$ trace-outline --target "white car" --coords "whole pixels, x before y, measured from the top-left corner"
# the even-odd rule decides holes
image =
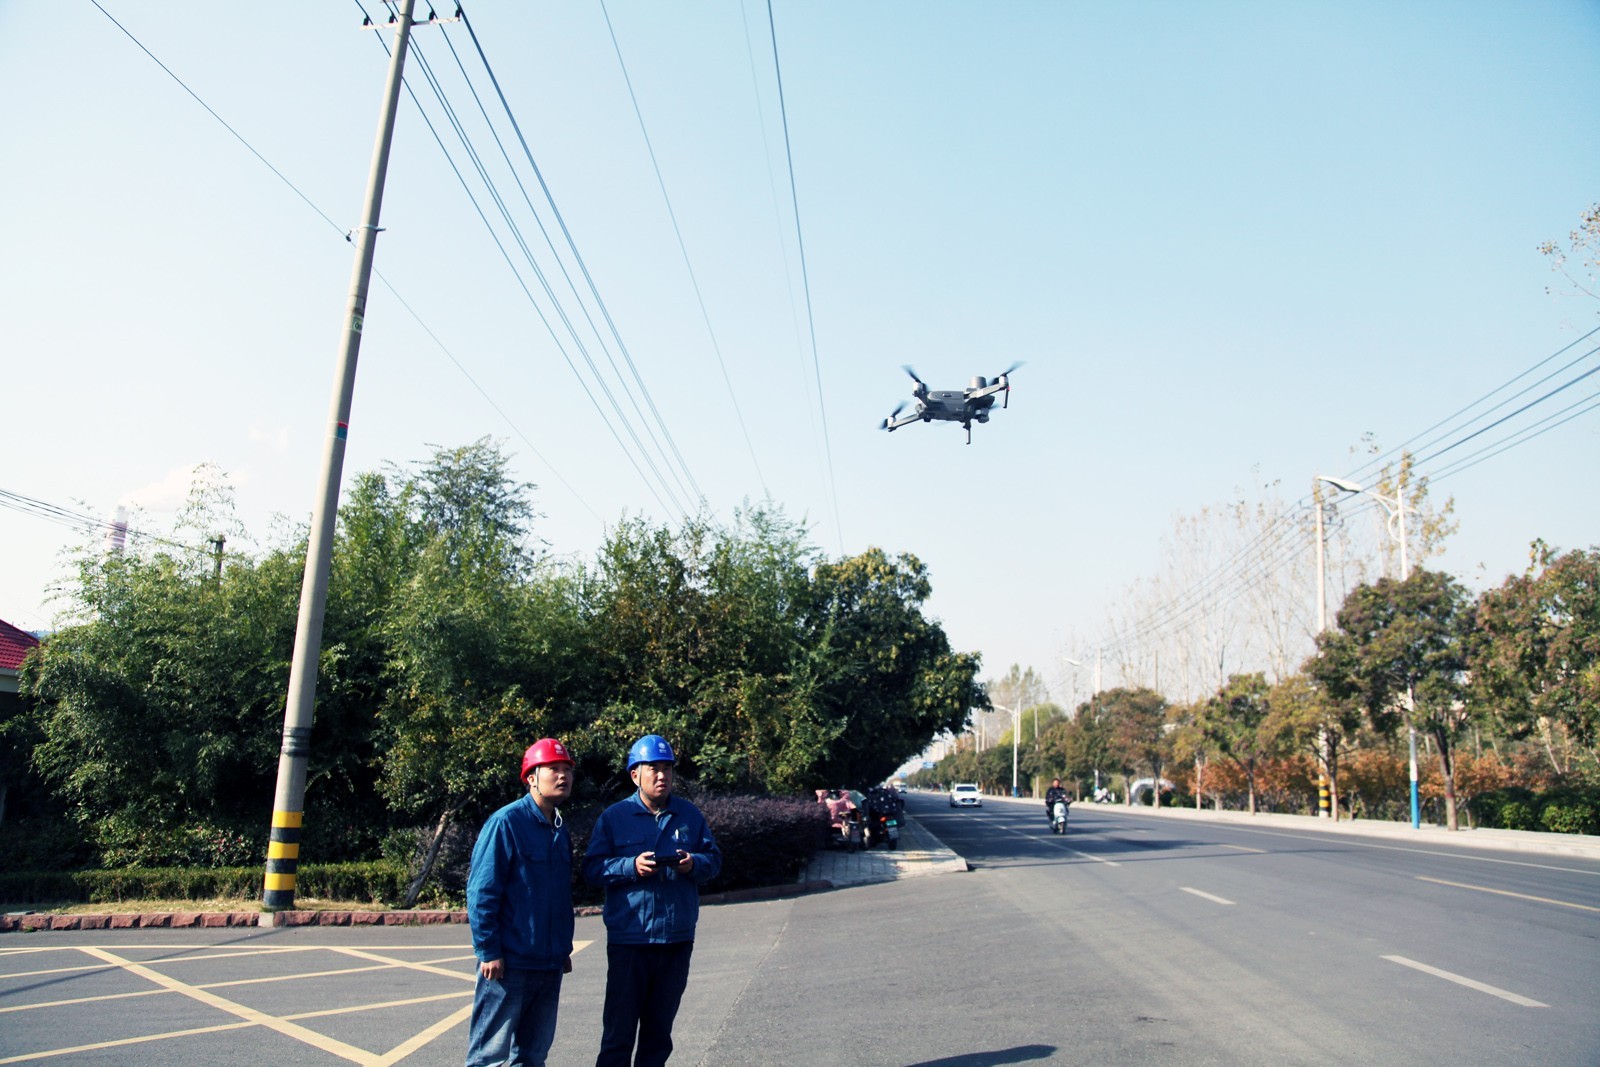
[[[950,807],[982,806],[981,792],[976,784],[963,783],[952,785],[949,795],[949,803]]]

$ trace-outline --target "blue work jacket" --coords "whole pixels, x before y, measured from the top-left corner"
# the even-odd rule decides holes
[[[564,970],[572,954],[574,923],[571,889],[573,854],[571,836],[564,825],[552,825],[528,794],[492,814],[482,828],[473,851],[467,889],[468,912],[475,953],[480,961],[504,960],[508,968],[532,970]]]
[[[605,889],[603,914],[610,944],[657,944],[693,941],[699,910],[699,886],[715,877],[721,869],[721,852],[700,811],[691,802],[672,795],[662,813],[651,813],[637,793],[608,807],[600,817],[590,837],[583,865],[584,879]],[[672,869],[660,869],[651,877],[640,879],[635,868],[635,857],[646,852],[672,853],[680,849],[694,856],[693,870],[685,876]]]

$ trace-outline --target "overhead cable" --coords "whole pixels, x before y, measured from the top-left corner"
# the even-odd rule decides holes
[[[818,405],[821,419],[829,485],[840,551],[843,552],[842,527],[821,376],[813,309],[800,215],[792,149],[775,26],[771,0],[766,0],[772,48],[774,72],[777,86],[795,227],[811,352],[816,381]]]
[[[765,495],[770,495],[736,394],[691,260],[689,256],[676,213],[667,190],[657,157],[605,2],[601,0],[600,5],[619,65],[657,181],[698,306],[751,460]]]

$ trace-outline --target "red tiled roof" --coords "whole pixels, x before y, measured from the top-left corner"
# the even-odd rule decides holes
[[[30,650],[41,643],[29,633],[0,620],[0,669],[18,670]]]

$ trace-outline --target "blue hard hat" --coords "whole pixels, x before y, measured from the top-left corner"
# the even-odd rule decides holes
[[[627,768],[630,772],[636,764],[663,761],[676,763],[675,755],[669,743],[661,736],[652,734],[643,736],[630,747]]]

